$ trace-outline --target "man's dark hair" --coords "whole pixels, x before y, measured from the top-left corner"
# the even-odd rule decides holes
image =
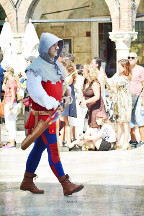
[[[3,53],[0,49],[0,64],[2,62],[3,58]]]
[[[97,57],[92,58],[96,60],[95,61],[98,65],[98,69],[100,69],[102,61],[103,63],[104,61],[103,60]]]
[[[76,68],[78,75],[83,75],[83,65],[79,64],[78,65],[77,63]]]

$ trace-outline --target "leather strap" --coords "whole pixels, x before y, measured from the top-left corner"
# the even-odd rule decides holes
[[[38,124],[39,115],[50,115],[55,111],[48,110],[50,111],[38,111],[32,110],[32,112],[35,117],[35,123],[34,128],[36,128]]]
[[[50,110],[46,111],[38,111],[32,110],[33,115],[37,115],[38,112],[38,115],[50,115],[55,111]]]

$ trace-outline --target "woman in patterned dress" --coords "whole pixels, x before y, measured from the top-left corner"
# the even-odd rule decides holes
[[[113,77],[109,79],[107,77],[107,83],[106,83],[108,90],[112,97],[114,101],[114,115],[116,119],[117,125],[117,139],[118,145],[120,145],[119,143],[122,135],[123,129],[124,131],[124,141],[122,147],[124,150],[129,149],[130,126],[131,113],[132,109],[132,100],[130,90],[131,71],[129,61],[126,59],[122,59],[118,61],[118,67],[119,73],[116,73]]]

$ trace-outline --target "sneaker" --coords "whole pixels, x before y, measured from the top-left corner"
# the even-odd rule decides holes
[[[73,147],[72,148],[76,145],[77,145],[78,141],[79,140],[76,140],[71,143]]]
[[[66,146],[67,141],[63,141],[62,145],[65,146]]]
[[[132,146],[131,147],[137,148],[138,142],[137,141],[135,142],[131,141],[128,143]]]
[[[17,147],[15,146],[6,145],[6,146],[1,147],[4,149],[12,149]]]
[[[138,144],[139,147],[143,145],[144,145],[144,142],[142,141],[141,140]]]
[[[67,146],[60,146],[60,152],[69,152],[69,147]]]

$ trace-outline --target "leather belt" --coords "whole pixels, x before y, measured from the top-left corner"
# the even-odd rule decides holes
[[[46,111],[38,111],[32,110],[33,115],[50,115],[55,111],[50,110]]]
[[[34,128],[36,128],[38,124],[38,121],[39,115],[50,115],[55,111],[50,110],[46,111],[37,111],[33,110],[31,111],[32,113],[35,117],[35,123]]]

